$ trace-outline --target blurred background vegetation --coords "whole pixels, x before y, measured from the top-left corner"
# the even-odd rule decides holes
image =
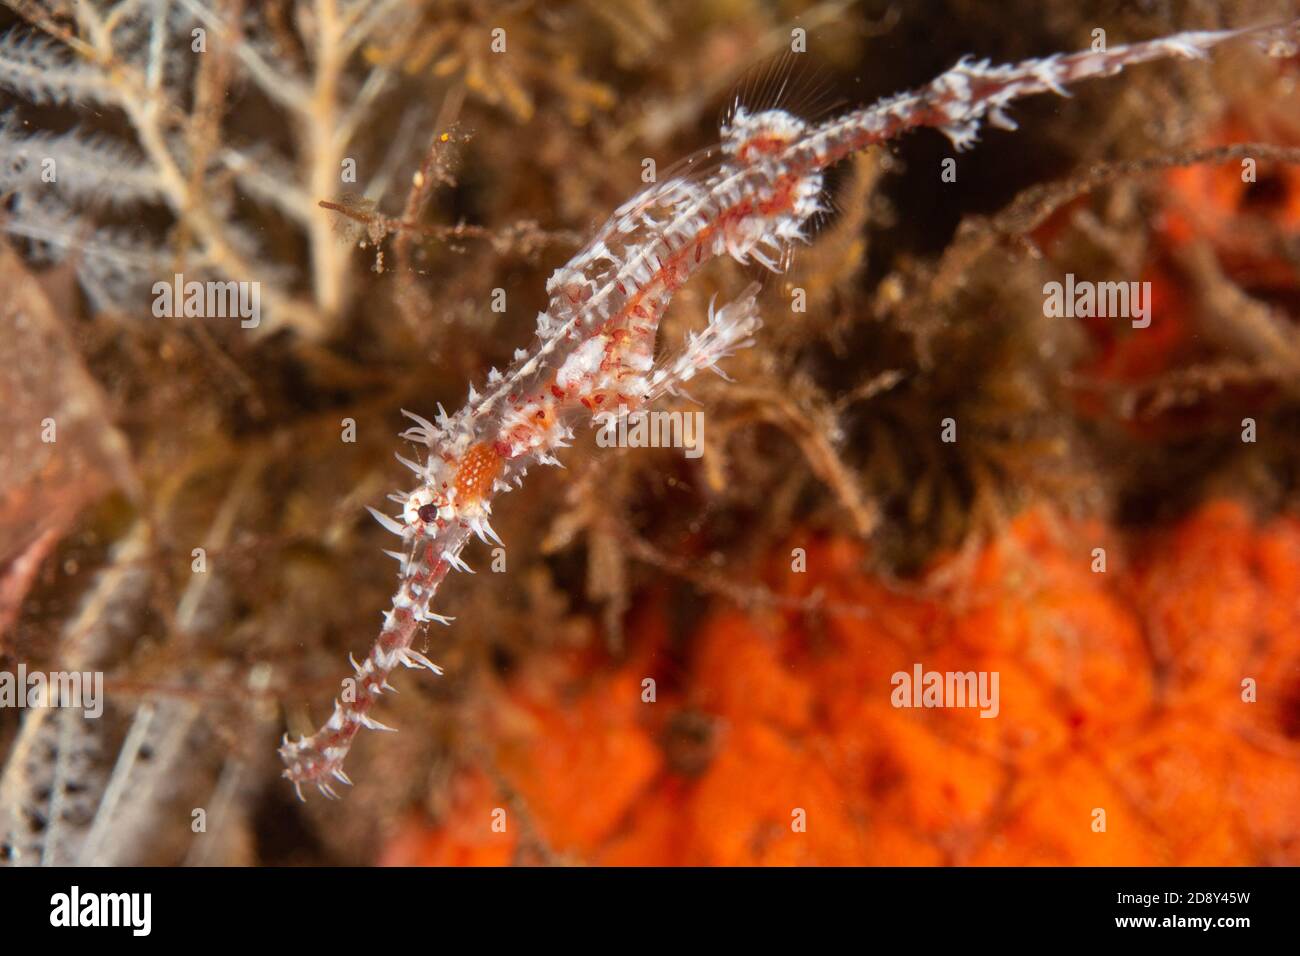
[[[792,856],[751,849],[773,816],[718,797],[697,830],[655,830],[634,808],[673,815],[713,767],[736,762],[734,779],[763,779],[763,746],[737,754],[718,741],[724,705],[691,695],[716,627],[740,629],[729,663],[785,634],[786,669],[798,669],[833,600],[848,603],[843,665],[875,653],[863,607],[929,600],[933,612],[898,611],[900,661],[957,625],[961,585],[1041,508],[1081,541],[1109,539],[1138,566],[1212,499],[1237,498],[1267,541],[1238,548],[1256,597],[1234,621],[1272,615],[1254,645],[1300,705],[1300,671],[1278,643],[1295,634],[1295,593],[1253,548],[1296,549],[1287,516],[1296,508],[1300,287],[1297,62],[1237,44],[1205,63],[1161,63],[1015,108],[1020,132],[989,131],[947,184],[938,175],[950,143],[928,131],[846,163],[830,184],[835,209],[788,275],[766,277],[761,343],[726,366],[738,382],[701,384],[708,453],[694,463],[669,450],[595,451],[588,437],[565,463],[504,500],[494,523],[508,545],[507,573],[456,577],[439,604],[458,620],[429,638],[445,679],[407,675],[381,718],[403,732],[361,740],[348,771],[358,784],[341,803],[297,803],[274,754],[280,734],[314,728],[354,653],[368,647],[391,594],[393,568],[365,511],[399,482],[399,409],[449,408],[528,340],[548,275],[639,185],[645,157],[661,169],[716,140],[718,116],[739,90],[760,106],[772,102],[771,64],[804,28],[808,52],[786,69],[782,106],[806,114],[854,105],[926,82],[965,53],[1001,61],[1087,47],[1100,25],[1111,43],[1289,16],[1288,2],[823,2],[312,0],[72,3],[15,1],[0,19],[0,225],[10,237],[2,268],[0,511],[0,667],[104,669],[111,707],[104,720],[0,712],[0,850],[9,862],[209,863],[516,862],[963,862],[991,840],[956,840],[916,795],[963,784],[931,779],[889,803],[839,733],[870,719],[897,754],[930,752],[876,714],[828,713],[777,723],[803,749],[848,748],[796,777],[826,776],[825,802],[892,828]],[[1156,318],[1151,330],[1044,318],[1041,287],[1065,273],[1154,283]],[[154,318],[147,288],[173,274],[264,282],[264,322]],[[662,332],[665,349],[701,323],[711,294],[744,285],[747,270],[722,262],[676,297]],[[1160,675],[1173,665],[1138,621],[1113,641],[1082,625],[1083,656],[1133,654],[1133,671]],[[1294,859],[1294,839],[1281,823],[1202,862]],[[659,673],[668,715],[612,716],[599,703],[613,693],[640,700],[639,673]],[[546,788],[573,767],[616,785],[603,812]],[[828,591],[789,592],[784,554],[815,544]],[[1283,768],[1295,765],[1298,720],[1283,706],[1259,718]],[[509,808],[520,829],[476,856],[486,819],[456,817],[477,802]],[[1242,184],[1240,158],[1214,149],[1258,142],[1258,181]],[[1247,808],[1296,795],[1292,775],[1269,764],[1282,790],[1248,796]],[[46,189],[39,176],[41,157],[56,156],[66,188]],[[612,833],[640,834],[642,852],[608,856]],[[984,836],[1001,805],[973,802]],[[1005,653],[1032,659],[1043,647],[1026,636]],[[739,828],[738,847],[690,851]],[[1091,586],[1068,575],[1054,586],[1076,598]],[[60,423],[56,445],[38,441],[46,417]],[[936,440],[947,417],[960,429],[955,445]],[[1260,441],[1241,442],[1242,418],[1256,419]],[[794,288],[807,291],[807,312],[790,311]],[[726,607],[755,617],[717,624]],[[586,812],[602,826],[571,833]]]

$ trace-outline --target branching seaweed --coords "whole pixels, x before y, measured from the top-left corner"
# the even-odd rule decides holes
[[[261,331],[289,326],[312,338],[327,332],[350,298],[348,250],[332,232],[331,216],[314,199],[337,193],[342,164],[358,139],[376,100],[394,79],[385,67],[359,65],[362,48],[377,31],[397,29],[408,10],[403,0],[304,0],[296,5],[299,40],[307,63],[300,71],[271,55],[256,21],[245,19],[242,3],[195,0],[121,0],[117,3],[56,0],[9,0],[32,26],[14,28],[0,38],[0,86],[39,106],[99,106],[123,116],[135,142],[78,129],[63,134],[25,133],[12,113],[0,125],[0,193],[14,196],[2,228],[32,244],[39,257],[56,262],[70,256],[95,308],[141,312],[151,284],[180,270],[196,278],[260,282],[267,320]],[[293,153],[286,156],[262,146],[243,144],[229,132],[226,98],[236,86],[250,87],[280,110],[296,134]],[[303,234],[311,252],[307,298],[296,291],[292,265],[271,255],[226,184],[232,179],[244,196],[283,216]],[[179,248],[120,224],[122,211],[137,216],[150,207],[165,209],[183,242]]]

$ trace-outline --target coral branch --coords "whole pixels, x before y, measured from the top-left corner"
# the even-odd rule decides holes
[[[391,73],[364,62],[358,50],[382,26],[396,28],[410,10],[397,0],[362,5],[335,0],[299,0],[297,25],[309,64],[307,71],[279,66],[256,36],[256,18],[242,16],[243,5],[192,0],[117,3],[7,0],[37,31],[22,26],[0,35],[0,86],[35,104],[65,107],[104,106],[119,110],[127,119],[136,150],[105,136],[20,134],[21,125],[0,112],[1,189],[18,197],[0,229],[36,241],[37,251],[52,260],[77,252],[78,276],[98,305],[134,312],[155,280],[178,271],[258,283],[268,321],[258,326],[260,332],[289,326],[310,337],[324,334],[346,305],[350,288],[349,250],[331,230],[332,217],[307,198],[335,194],[343,161],[356,144]],[[152,205],[167,209],[186,244],[179,255],[153,259],[121,254],[112,274],[100,267],[119,237],[96,221],[106,199],[111,206]],[[243,82],[267,96],[299,134],[293,156],[255,155],[228,142],[227,88]],[[311,259],[303,296],[282,262],[277,265],[227,187],[231,170],[238,185],[262,205],[285,211],[305,236]],[[32,157],[57,162],[58,180],[39,181],[42,170]],[[214,37],[192,37],[195,22]],[[187,96],[173,93],[187,80],[193,85]],[[63,219],[75,228],[50,228]],[[191,45],[211,41],[212,52]]]

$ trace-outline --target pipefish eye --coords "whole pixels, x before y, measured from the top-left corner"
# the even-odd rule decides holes
[[[426,523],[431,523],[436,519],[438,511],[437,505],[431,504],[426,504],[419,508],[417,512],[419,519]]]

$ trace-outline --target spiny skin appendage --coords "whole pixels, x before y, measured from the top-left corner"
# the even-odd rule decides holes
[[[369,714],[397,665],[441,671],[411,644],[427,622],[449,623],[429,607],[443,579],[452,570],[473,573],[460,555],[470,535],[501,544],[488,521],[493,497],[520,485],[530,465],[557,465],[579,419],[597,422],[675,392],[703,368],[721,373],[718,362],[749,344],[759,324],[755,283],[735,301],[710,313],[708,326],[689,337],[682,354],[655,367],[653,359],[660,319],[675,291],[712,259],[724,255],[780,271],[822,207],[823,170],[849,155],[921,127],[937,128],[961,151],[975,145],[982,122],[1014,130],[1007,108],[1016,99],[1046,91],[1067,96],[1068,87],[1084,79],[1115,74],[1127,66],[1167,57],[1200,58],[1219,43],[1248,34],[1295,33],[1298,21],[1281,27],[1183,33],[1153,41],[995,66],[966,58],[925,86],[812,126],[778,109],[751,114],[739,107],[722,130],[715,165],[652,185],[616,210],[590,243],[548,279],[548,309],[538,315],[533,347],[518,350],[505,372],[491,371],[483,393],[471,387],[465,407],[451,416],[440,406],[434,421],[402,410],[414,424],[399,436],[421,449],[416,458],[397,457],[419,479],[416,489],[391,495],[402,507],[397,518],[370,509],[382,527],[402,539],[402,549],[385,552],[399,561],[399,585],[373,650],[356,668],[354,693],[337,702],[328,722],[312,736],[285,741],[280,751],[295,789],[308,782],[333,798],[333,782],[350,783],[341,767],[358,730],[388,728]]]

